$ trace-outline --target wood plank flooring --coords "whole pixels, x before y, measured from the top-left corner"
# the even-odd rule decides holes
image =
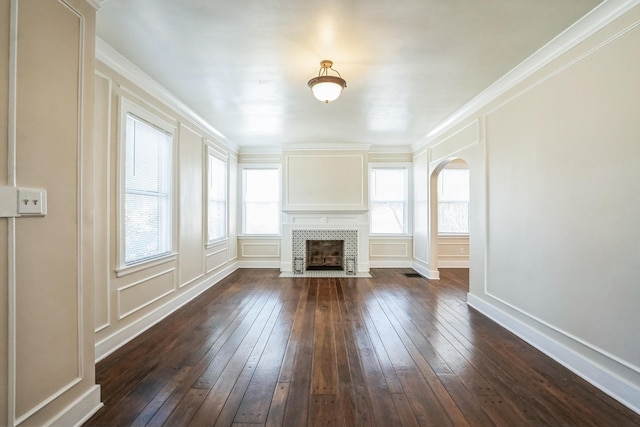
[[[640,417],[466,305],[468,270],[442,269],[439,282],[407,276],[404,269],[374,269],[371,279],[327,279],[279,278],[277,270],[240,269],[184,307],[101,362],[96,367],[97,382],[101,384],[104,406],[84,426],[293,426],[640,426]]]

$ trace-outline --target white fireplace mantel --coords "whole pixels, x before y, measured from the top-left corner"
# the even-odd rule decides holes
[[[331,212],[287,212],[283,213],[282,237],[281,246],[281,272],[286,273],[293,273],[293,230],[357,230],[357,273],[369,273],[369,212]]]

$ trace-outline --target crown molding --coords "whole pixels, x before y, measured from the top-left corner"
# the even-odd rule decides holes
[[[311,143],[306,143],[290,144],[283,147],[283,151],[320,151],[324,150],[329,151],[369,151],[371,145],[363,143],[351,143],[329,142],[313,142]]]
[[[99,10],[103,2],[107,0],[86,0],[88,4],[90,4],[96,11]]]
[[[485,106],[532,75],[543,67],[570,50],[636,6],[640,5],[640,0],[606,0],[569,27],[499,79],[438,125],[422,138],[410,146],[414,153],[429,146],[438,140],[442,135],[451,130],[463,120],[468,118]]]
[[[211,139],[237,154],[239,150],[238,145],[229,139],[171,92],[128,59],[121,54],[100,38],[96,36],[96,59],[100,61],[151,95],[164,105],[174,110],[180,114],[191,120],[205,131]]]
[[[370,153],[374,153],[397,154],[408,154],[412,153],[411,146],[404,146],[382,145],[372,145],[369,150]]]
[[[240,147],[239,154],[242,155],[255,155],[259,154],[264,155],[271,155],[269,154],[277,155],[281,155],[283,151],[282,146],[248,146],[246,147]]]

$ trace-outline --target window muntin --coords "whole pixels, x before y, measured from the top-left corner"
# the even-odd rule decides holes
[[[208,165],[207,196],[208,200],[207,211],[207,230],[209,243],[226,238],[227,236],[227,161],[218,157],[210,150],[208,156]]]
[[[277,168],[243,168],[243,234],[266,235],[275,235],[280,233],[281,222],[280,209],[280,170]]]
[[[438,234],[469,234],[469,198],[470,194],[469,175],[469,169],[451,168],[452,169],[445,168],[440,173],[438,180]]]
[[[127,111],[125,118],[123,189],[124,193],[122,223],[123,234],[122,263],[127,266],[166,255],[172,251],[171,183],[172,179],[172,134],[142,119]]]
[[[370,170],[370,230],[372,234],[406,234],[408,227],[408,169],[405,167],[372,167]]]

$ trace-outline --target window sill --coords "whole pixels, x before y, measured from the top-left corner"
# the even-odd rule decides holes
[[[239,239],[245,239],[264,240],[268,240],[281,239],[283,235],[279,234],[268,234],[270,235],[263,234],[254,234],[256,235],[248,234],[244,234],[236,236]]]
[[[167,255],[166,255],[136,264],[128,266],[123,266],[116,269],[116,277],[123,277],[133,273],[138,272],[143,270],[177,260],[177,253],[172,253]]]
[[[410,234],[370,234],[369,237],[375,239],[412,239],[414,235]]]

